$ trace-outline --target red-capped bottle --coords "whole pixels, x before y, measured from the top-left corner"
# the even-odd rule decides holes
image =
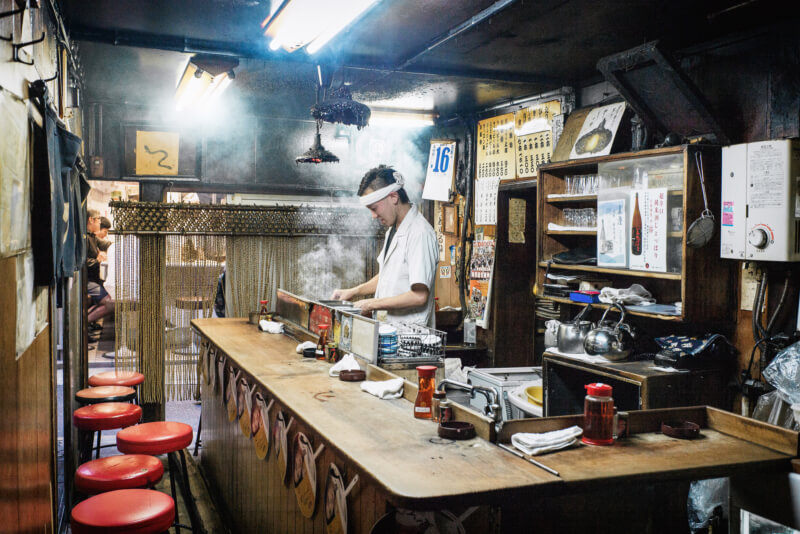
[[[319,326],[320,333],[318,341],[316,348],[315,355],[317,360],[325,360],[325,350],[328,340],[328,331],[329,325],[325,324]]]
[[[593,383],[585,386],[587,393],[584,404],[584,421],[582,442],[593,445],[611,445],[614,441],[614,402],[612,396],[612,386],[602,383]]]
[[[418,391],[414,406],[414,417],[424,419],[432,419],[433,394],[435,389],[435,373],[438,367],[427,365],[425,366],[417,366],[419,384]]]

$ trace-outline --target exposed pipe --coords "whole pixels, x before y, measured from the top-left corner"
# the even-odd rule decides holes
[[[462,327],[468,311],[466,295],[466,244],[468,225],[471,213],[472,203],[474,172],[474,156],[475,150],[474,139],[476,124],[474,118],[471,117],[465,121],[466,130],[465,141],[465,171],[466,175],[465,184],[466,188],[465,195],[465,207],[462,221],[461,236],[461,253],[458,263],[459,298],[462,311]]]

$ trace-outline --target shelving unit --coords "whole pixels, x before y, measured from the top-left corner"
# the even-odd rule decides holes
[[[703,248],[692,248],[687,246],[685,237],[687,228],[703,211],[703,201],[699,177],[695,163],[695,152],[702,153],[709,207],[719,218],[720,151],[718,147],[690,145],[673,147],[547,164],[539,169],[537,207],[537,252],[536,287],[537,297],[575,306],[584,306],[562,297],[545,296],[543,286],[549,261],[555,254],[580,247],[591,247],[597,243],[597,230],[547,230],[548,223],[564,224],[563,209],[597,207],[598,194],[565,196],[565,176],[598,173],[599,164],[611,162],[634,164],[636,159],[665,156],[682,161],[682,187],[668,190],[668,204],[682,207],[682,218],[679,232],[674,230],[667,232],[668,246],[681,253],[668,264],[669,272],[642,271],[623,268],[598,267],[593,265],[568,265],[549,263],[550,271],[566,271],[598,276],[610,281],[614,287],[623,288],[639,283],[652,293],[659,304],[683,303],[678,316],[632,310],[631,315],[666,321],[706,323],[731,320],[735,308],[731,303],[732,265],[719,258],[719,231],[715,232],[714,238]]]

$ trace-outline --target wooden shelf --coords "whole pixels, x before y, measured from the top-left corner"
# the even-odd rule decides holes
[[[649,313],[636,310],[636,311],[626,308],[626,316],[630,315],[657,319],[662,320],[679,322],[683,320],[682,315],[669,315]],[[556,302],[561,303],[584,307],[588,305],[585,303],[572,301],[568,298],[543,295],[536,298],[550,300]],[[605,309],[609,307],[609,304],[599,303],[592,303],[593,308]]]
[[[550,263],[551,269],[557,269],[581,271],[585,272],[613,274],[627,276],[642,278],[654,278],[680,281],[683,276],[679,273],[667,273],[644,271],[625,269],[617,269],[593,266],[591,265],[570,265]],[[541,261],[538,267],[547,267],[549,262]]]
[[[581,195],[563,196],[559,196],[555,197],[549,194],[546,200],[550,204],[567,203],[584,202],[597,201],[597,194],[592,194],[590,195]]]
[[[545,233],[548,235],[568,235],[591,236],[596,236],[598,231],[594,230],[547,230]]]

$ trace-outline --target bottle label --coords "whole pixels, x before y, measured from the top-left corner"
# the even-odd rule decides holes
[[[429,413],[431,412],[431,408],[429,407],[425,407],[419,406],[421,407],[415,407],[415,413]]]

